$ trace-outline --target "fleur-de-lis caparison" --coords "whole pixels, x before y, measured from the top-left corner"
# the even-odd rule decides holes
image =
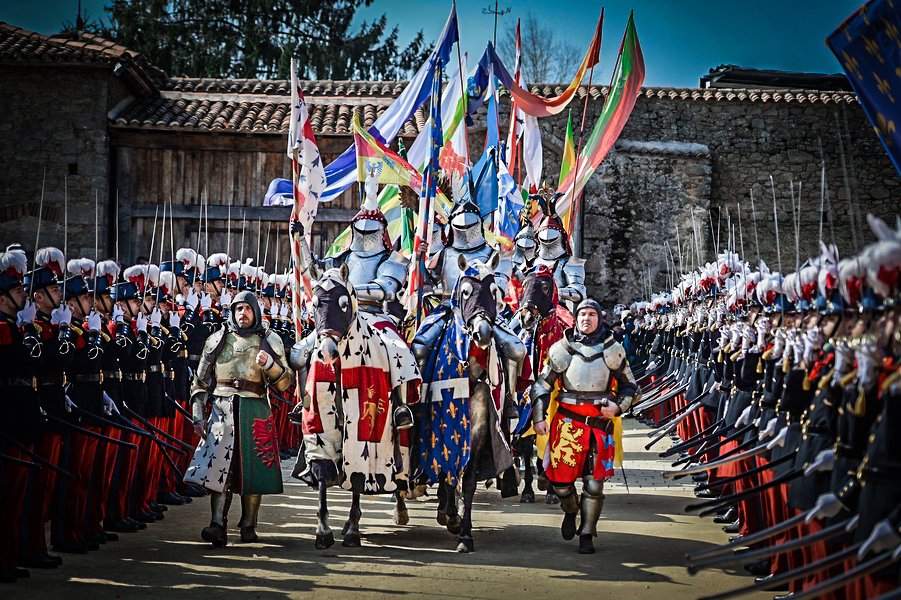
[[[888,21],[884,17],[881,19],[885,27],[885,32],[896,44],[901,45],[901,33],[896,25]]]
[[[879,44],[863,35],[861,35],[861,39],[863,40],[867,50],[867,52],[874,56],[880,63],[880,64],[884,64],[884,59],[881,54]]]
[[[877,83],[877,86],[880,92],[884,94],[892,103],[896,103],[895,102],[891,93],[891,89],[890,85],[888,81],[880,78],[878,74],[874,72],[873,75]]]
[[[450,402],[447,411],[451,416],[452,418],[456,418],[457,410],[458,410],[456,406],[455,406],[453,402]]]
[[[888,147],[894,144],[891,136],[895,133],[896,129],[894,122],[890,120],[887,121],[881,113],[877,115],[877,124],[875,128],[877,134]]]
[[[857,59],[848,55],[847,51],[843,50],[842,53],[845,60],[845,68],[855,74],[859,80],[863,81],[863,77],[859,69],[859,65]]]

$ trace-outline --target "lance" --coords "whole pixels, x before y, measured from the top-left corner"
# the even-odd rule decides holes
[[[4,431],[0,430],[0,438],[5,439],[8,443],[33,460],[38,467],[46,467],[59,474],[70,479],[74,479],[74,476],[70,473],[49,462],[20,443]]]
[[[36,239],[33,252],[34,252],[33,256],[36,257],[38,249],[42,219],[44,195],[45,191],[46,171],[46,167],[45,165],[42,181],[42,186],[41,195],[39,203],[38,220],[36,235]],[[28,299],[26,302],[34,297],[32,294],[35,277],[31,277],[28,292]]]
[[[741,554],[714,558],[696,563],[687,565],[688,573],[694,575],[699,571],[713,566],[735,562],[742,562],[746,563],[791,551],[800,548],[808,546],[816,542],[830,539],[847,532],[852,531],[856,528],[858,519],[856,517],[849,520],[825,528],[817,532],[782,544],[774,545]]]
[[[137,445],[100,434],[83,428],[50,414],[44,415],[52,422],[57,423],[74,431],[80,434],[102,441],[127,448],[131,450],[136,450],[138,449]]]

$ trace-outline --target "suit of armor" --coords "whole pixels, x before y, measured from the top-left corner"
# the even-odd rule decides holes
[[[268,402],[266,386],[270,385],[282,392],[292,383],[294,375],[287,363],[281,338],[262,324],[262,317],[258,302],[251,292],[244,291],[237,294],[232,301],[228,326],[210,336],[205,345],[192,386],[192,408],[195,423],[207,422],[206,436],[198,446],[184,479],[211,490],[212,524],[202,531],[202,538],[217,545],[225,545],[226,518],[233,491],[242,495],[242,518],[240,524],[242,541],[256,540],[255,529],[262,493],[281,493],[282,487],[274,425]],[[249,303],[254,313],[254,321],[248,329],[238,328],[233,309],[240,303]],[[271,356],[270,364],[263,368],[255,361],[260,350],[264,350]],[[212,404],[212,413],[208,420],[204,417],[207,400]]]
[[[548,228],[538,232],[538,254],[534,262],[548,266],[553,271],[560,299],[566,301],[570,304],[570,309],[586,297],[584,260],[572,257],[567,250],[563,242],[564,232]]]
[[[564,538],[569,539],[575,534],[575,513],[581,512],[580,536],[595,536],[605,497],[603,493],[604,480],[613,475],[613,422],[603,417],[600,407],[614,403],[624,412],[633,404],[637,387],[623,348],[607,330],[582,336],[569,329],[563,338],[550,347],[547,362],[531,389],[534,423],[547,422],[552,392],[556,384],[561,385],[556,401],[557,410],[549,422],[550,465],[546,472],[566,514],[564,521]],[[581,503],[577,498],[574,480],[581,476],[584,481]]]

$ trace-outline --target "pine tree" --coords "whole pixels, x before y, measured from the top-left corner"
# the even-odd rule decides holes
[[[254,79],[288,78],[291,57],[298,58],[299,77],[310,79],[379,79],[394,80],[407,78],[425,59],[429,50],[420,31],[406,48],[399,50],[397,26],[389,31],[386,15],[353,31],[352,22],[357,8],[371,5],[374,0],[114,0],[106,9],[109,16],[109,26],[98,26],[98,33],[105,34],[120,44],[142,54],[149,62],[172,75],[194,77],[222,77]]]

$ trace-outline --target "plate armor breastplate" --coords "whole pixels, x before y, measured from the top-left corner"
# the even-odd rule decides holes
[[[442,297],[446,299],[450,297],[458,278],[460,274],[458,263],[458,256],[463,255],[469,261],[478,260],[486,264],[494,250],[487,243],[480,247],[472,249],[463,250],[453,247],[445,247],[442,261],[441,270]]]
[[[561,384],[564,391],[581,392],[596,392],[603,393],[611,391],[612,374],[604,359],[604,342],[594,346],[588,346],[574,342],[570,343],[575,352],[571,352],[568,368],[561,375]]]
[[[215,379],[238,379],[258,383],[265,385],[263,371],[256,361],[256,357],[261,348],[262,338],[258,335],[239,336],[229,331],[215,363]],[[231,395],[234,391],[221,391],[222,387],[217,387],[216,395]],[[244,391],[238,395],[247,395]]]
[[[377,278],[379,266],[389,253],[388,251],[383,251],[376,254],[368,255],[362,255],[352,252],[347,255],[345,262],[349,270],[348,282],[355,286],[361,286],[372,282]]]

